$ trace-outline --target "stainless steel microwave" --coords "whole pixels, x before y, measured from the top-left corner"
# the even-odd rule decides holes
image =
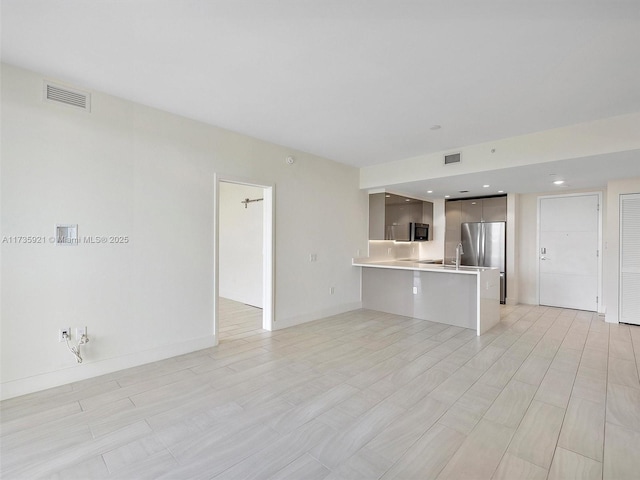
[[[425,241],[429,240],[429,224],[417,223],[410,223],[410,241]]]

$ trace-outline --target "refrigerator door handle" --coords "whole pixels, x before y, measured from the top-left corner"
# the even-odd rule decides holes
[[[480,224],[479,240],[478,253],[479,261],[479,265],[486,266],[485,260],[486,254],[485,247],[486,249],[486,229],[484,223]]]

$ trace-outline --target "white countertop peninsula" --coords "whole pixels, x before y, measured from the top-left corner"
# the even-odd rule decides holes
[[[494,268],[472,267],[457,267],[449,265],[440,265],[418,260],[374,260],[367,258],[353,259],[353,265],[362,268],[362,299],[364,308],[473,329],[480,335],[486,332],[500,321],[499,287],[499,270]]]

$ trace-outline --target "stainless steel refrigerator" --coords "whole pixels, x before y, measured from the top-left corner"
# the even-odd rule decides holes
[[[464,252],[461,258],[461,265],[473,266],[496,267],[500,269],[500,303],[504,304],[506,296],[506,222],[470,222],[461,224],[461,240]]]

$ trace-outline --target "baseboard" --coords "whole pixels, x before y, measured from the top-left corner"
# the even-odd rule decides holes
[[[216,336],[206,336],[178,343],[112,358],[85,363],[57,371],[2,383],[0,387],[0,401],[15,397],[59,386],[91,378],[129,368],[215,346],[218,342]]]
[[[277,318],[273,325],[273,330],[278,330],[320,319],[344,313],[362,308],[362,302],[358,301],[334,306],[329,308],[303,314],[283,319]]]

